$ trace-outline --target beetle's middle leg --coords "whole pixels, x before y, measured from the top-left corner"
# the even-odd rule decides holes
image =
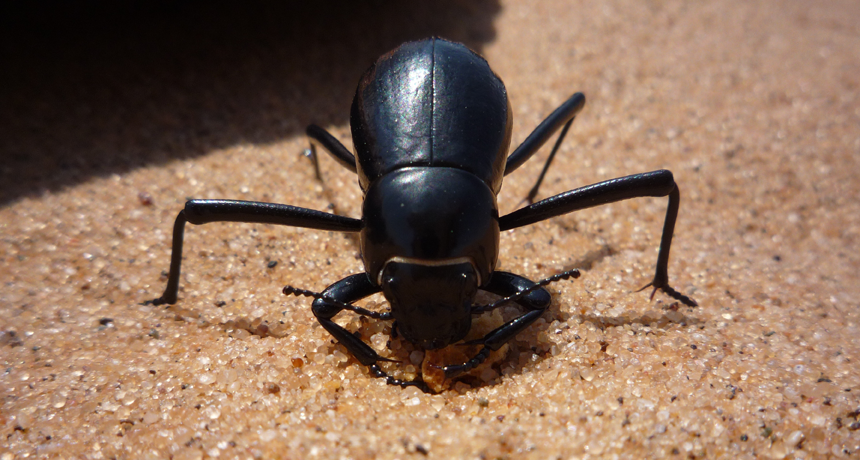
[[[144,304],[160,305],[177,303],[185,229],[187,223],[198,225],[216,222],[236,222],[274,224],[334,231],[357,232],[361,230],[361,221],[316,210],[280,204],[232,200],[189,200],[178,214],[174,224],[170,266],[167,285],[161,297],[144,302]]]
[[[374,376],[386,379],[388,384],[404,387],[409,386],[418,386],[423,388],[425,384],[421,381],[404,381],[387,375],[378,365],[377,361],[392,361],[381,356],[367,344],[346,329],[334,322],[332,318],[347,307],[353,302],[373,294],[380,292],[380,288],[372,283],[366,273],[359,273],[347,277],[329,286],[322,292],[322,296],[316,299],[312,305],[313,313],[322,326],[362,364],[369,367]],[[288,287],[284,292],[298,293],[298,290]],[[368,314],[371,312],[355,309],[358,314]],[[389,314],[380,314],[381,319],[388,319]]]
[[[609,180],[576,189],[545,199],[501,217],[499,221],[500,229],[506,231],[579,210],[639,197],[668,197],[668,202],[654,278],[646,287],[653,287],[651,298],[659,290],[691,307],[697,306],[695,300],[673,289],[668,283],[668,265],[671,244],[680,204],[680,192],[671,172],[667,170],[659,170]]]

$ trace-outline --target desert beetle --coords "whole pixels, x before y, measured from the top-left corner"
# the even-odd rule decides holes
[[[469,371],[539,318],[551,303],[550,294],[543,286],[560,279],[580,276],[578,270],[570,270],[536,283],[517,274],[496,270],[500,233],[582,209],[638,197],[669,197],[654,279],[648,285],[680,301],[694,307],[695,301],[671,288],[668,282],[669,253],[680,201],[679,190],[670,171],[660,170],[600,182],[532,203],[549,165],[586,98],[577,92],[551,114],[508,156],[512,127],[512,112],[504,84],[484,59],[463,45],[437,38],[406,43],[379,58],[360,79],[351,107],[350,120],[355,156],[321,127],[310,125],[307,130],[312,150],[321,145],[340,164],[356,174],[364,197],[361,220],[283,204],[228,200],[189,200],[177,216],[174,227],[170,269],[166,290],[153,304],[174,304],[177,298],[185,223],[238,222],[275,224],[333,231],[358,232],[365,271],[342,278],[320,293],[288,286],[283,293],[315,297],[311,310],[323,327],[375,375],[394,385],[423,385],[420,381],[405,381],[388,376],[377,364],[385,359],[350,331],[333,322],[333,317],[345,309],[380,320],[394,320],[396,332],[423,349],[437,349],[462,340],[470,329],[472,316],[513,300],[526,311],[475,342],[483,347],[470,361],[443,367],[447,379]],[[500,217],[496,200],[504,177],[519,168],[560,128],[560,134],[527,200],[531,204]],[[351,303],[381,291],[391,307],[389,312],[373,312]],[[503,297],[490,305],[474,305],[478,289]]]

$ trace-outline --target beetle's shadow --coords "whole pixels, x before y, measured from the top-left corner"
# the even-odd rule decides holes
[[[684,326],[693,325],[701,325],[704,321],[681,312],[681,308],[690,309],[675,302],[666,305],[658,315],[651,313],[643,315],[625,313],[618,316],[604,316],[592,314],[582,314],[572,315],[562,310],[557,302],[553,303],[543,317],[545,320],[544,327],[530,327],[520,334],[506,356],[494,364],[494,369],[499,370],[507,368],[510,375],[517,375],[536,367],[538,363],[553,357],[552,350],[553,341],[539,342],[540,333],[554,334],[550,329],[554,321],[558,321],[559,330],[575,328],[577,323],[581,326],[587,322],[602,330],[629,325],[638,325],[660,330],[675,324]],[[501,377],[486,382],[473,375],[468,375],[457,379],[466,383],[475,389],[500,383]],[[601,342],[601,349],[598,354],[605,355],[606,344]],[[524,352],[531,358],[527,360],[520,359]],[[580,340],[578,334],[574,334],[575,340]],[[537,344],[530,347],[521,344]],[[595,361],[602,357],[594,357]]]
[[[552,348],[554,344],[551,340],[542,342],[539,339],[540,334],[555,334],[550,329],[556,321],[559,331],[572,328],[571,323],[591,323],[600,330],[627,325],[639,324],[646,327],[665,328],[672,324],[693,325],[702,324],[700,319],[686,315],[680,311],[682,307],[679,301],[664,305],[662,312],[658,315],[651,313],[640,315],[627,313],[617,316],[604,316],[593,314],[571,314],[563,309],[557,300],[558,294],[550,285],[549,289],[552,295],[553,301],[547,311],[542,317],[544,321],[542,327],[531,326],[517,336],[511,343],[510,349],[506,356],[494,364],[494,369],[500,371],[507,368],[510,374],[521,374],[528,368],[533,368],[540,362],[553,357]],[[605,245],[597,249],[589,251],[580,258],[561,269],[564,271],[579,267],[582,271],[589,271],[605,259],[616,254],[616,249],[610,245]],[[486,382],[471,374],[457,379],[468,383],[473,389],[500,383],[501,377]],[[537,358],[525,360],[520,358],[524,355]],[[605,353],[605,345],[598,353]],[[575,340],[579,336],[574,334]]]
[[[589,322],[602,331],[627,325],[636,325],[661,330],[675,324],[683,326],[704,324],[701,319],[682,313],[683,309],[692,310],[675,302],[664,305],[661,313],[650,312],[643,315],[626,313],[616,316],[605,316],[594,314],[571,314],[563,310],[557,301],[554,301],[543,316],[543,326],[531,326],[512,340],[505,356],[489,365],[499,374],[518,375],[537,366],[540,362],[553,357],[552,351],[553,341],[540,342],[539,337],[541,333],[549,334],[560,333],[564,330],[580,327]],[[232,335],[236,329],[261,338],[270,337],[281,339],[291,335],[291,329],[281,321],[243,316],[217,323],[209,323],[198,310],[171,304],[166,309],[175,320],[190,322],[202,327],[217,327],[226,335]],[[402,338],[392,338],[390,322],[379,331],[389,336],[387,356],[405,363],[409,361],[410,353],[417,349]],[[447,389],[453,389],[456,382],[463,382],[473,389],[500,384],[502,377],[495,377],[486,382],[473,372],[447,382]],[[334,339],[330,339],[327,347],[330,354],[336,349],[350,358],[340,366],[359,366],[364,368],[351,353]],[[604,356],[593,356],[594,362],[605,357],[606,343],[601,342],[601,350],[594,353]],[[369,322],[378,320],[355,316],[362,328],[367,327]],[[369,341],[368,335],[356,331],[365,341]],[[400,370],[395,370],[395,377],[411,379],[399,374]],[[394,342],[399,342],[396,350],[390,348]],[[579,335],[574,332],[574,340],[580,340]],[[486,299],[495,299],[491,294],[487,294]],[[366,378],[375,378],[365,371]],[[555,323],[557,331],[550,331]],[[357,329],[354,323],[351,329]],[[524,355],[529,359],[521,359]]]
[[[445,0],[434,2],[289,2],[151,1],[111,2],[97,0],[62,2],[7,2],[0,6],[0,159],[0,204],[70,186],[100,176],[126,172],[141,166],[201,155],[216,149],[244,143],[270,143],[302,132],[308,123],[346,124],[352,95],[360,75],[378,56],[405,41],[436,35],[465,43],[480,53],[482,46],[496,36],[492,21],[500,9],[498,0]]]

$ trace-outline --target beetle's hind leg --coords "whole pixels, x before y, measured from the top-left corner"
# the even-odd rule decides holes
[[[583,109],[585,102],[585,96],[581,93],[575,93],[543,121],[539,125],[507,159],[504,174],[508,175],[519,167],[535,154],[556,131],[561,130],[538,178],[524,200],[527,204],[531,204],[536,196],[548,170],[568,131],[576,116]]]
[[[312,307],[313,313],[321,325],[362,364],[369,367],[372,374],[377,377],[384,378],[388,384],[404,387],[409,386],[417,386],[425,390],[427,385],[422,381],[406,381],[389,376],[379,367],[378,361],[395,361],[381,356],[368,345],[351,332],[334,322],[332,318],[343,310],[349,310],[362,315],[382,320],[387,320],[391,319],[390,313],[383,313],[375,312],[351,305],[351,303],[380,291],[379,287],[373,284],[365,273],[359,273],[347,277],[331,285],[321,293],[317,293],[288,286],[284,288],[284,294],[303,295],[315,297]]]
[[[309,157],[314,165],[314,169],[317,180],[322,181],[322,177],[316,148],[318,145],[322,147],[340,164],[354,173],[357,173],[356,160],[353,154],[336,138],[325,129],[311,123],[306,129],[306,133],[310,141],[310,145],[305,155]]]

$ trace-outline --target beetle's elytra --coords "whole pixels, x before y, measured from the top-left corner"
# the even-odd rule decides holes
[[[577,92],[551,114],[508,156],[513,117],[504,84],[484,59],[461,44],[433,38],[404,44],[381,58],[361,77],[352,105],[350,119],[355,156],[325,130],[312,124],[307,130],[313,152],[320,145],[342,165],[356,173],[364,196],[361,220],[288,205],[230,200],[189,200],[175,220],[170,270],[166,290],[153,304],[176,303],[185,223],[200,224],[225,221],[275,224],[334,231],[358,232],[365,271],[347,276],[319,293],[287,286],[284,293],[315,297],[312,311],[323,327],[376,375],[393,385],[424,385],[421,381],[403,381],[386,375],[376,363],[386,360],[360,339],[331,319],[344,309],[381,320],[394,320],[397,332],[420,348],[437,349],[459,341],[469,332],[473,315],[515,300],[526,312],[491,332],[478,342],[483,347],[471,360],[443,368],[448,379],[470,370],[540,317],[552,301],[544,286],[561,278],[578,277],[580,272],[571,270],[535,283],[519,275],[496,270],[501,232],[582,209],[638,197],[669,197],[654,279],[649,286],[684,303],[694,307],[696,302],[671,288],[668,282],[668,259],[681,195],[670,171],[662,170],[622,177],[565,192],[499,217],[497,198],[504,177],[528,160],[555,132],[562,130],[527,200],[531,203],[559,146],[586,98]],[[389,313],[370,312],[351,303],[381,291],[390,305]],[[504,298],[489,305],[474,305],[477,290],[489,291]]]

